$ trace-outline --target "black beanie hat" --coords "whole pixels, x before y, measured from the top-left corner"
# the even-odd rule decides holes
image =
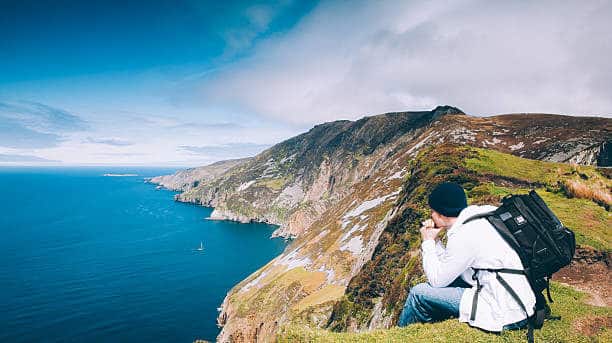
[[[436,186],[429,196],[428,202],[430,207],[437,212],[447,217],[457,217],[462,210],[467,207],[467,199],[463,188],[458,184],[450,182],[445,182]]]

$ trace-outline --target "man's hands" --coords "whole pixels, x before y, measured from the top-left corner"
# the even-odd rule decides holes
[[[420,228],[421,235],[423,241],[428,240],[435,240],[437,236],[442,229],[443,228],[435,228],[435,225],[432,219],[429,219],[421,223],[424,225]]]

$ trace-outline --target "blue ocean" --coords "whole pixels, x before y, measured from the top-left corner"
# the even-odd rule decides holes
[[[173,201],[174,193],[144,182],[144,178],[174,172],[170,169],[140,168],[6,168],[0,168],[0,305],[0,342],[191,342],[195,339],[214,340],[219,331],[215,323],[217,308],[231,287],[279,254],[286,247],[282,240],[268,238],[275,227],[263,224],[245,224],[205,220],[213,209]],[[134,174],[138,176],[108,177],[105,173]]]

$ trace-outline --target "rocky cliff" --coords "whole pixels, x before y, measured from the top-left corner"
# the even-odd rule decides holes
[[[185,191],[198,186],[199,183],[209,181],[219,176],[231,168],[250,160],[252,158],[246,158],[242,159],[235,159],[216,162],[205,166],[177,171],[177,172],[171,175],[166,175],[154,177],[148,180],[150,182],[159,185],[171,190],[180,191]]]
[[[318,125],[305,133],[280,143],[261,153],[250,160],[233,167],[215,179],[199,180],[197,187],[190,187],[176,198],[181,201],[190,202],[215,207],[210,219],[228,219],[244,222],[255,221],[271,223],[281,226],[273,235],[289,238],[297,237],[331,206],[346,196],[354,185],[370,175],[381,166],[383,156],[376,153],[389,147],[389,142],[395,142],[402,136],[404,140],[419,136],[430,123],[444,115],[463,115],[462,111],[449,106],[441,106],[431,111],[391,113],[368,117],[355,121],[342,120]]]
[[[429,187],[435,182],[450,179],[460,182],[471,189],[491,176],[478,176],[463,164],[478,155],[476,148],[537,160],[607,166],[609,160],[612,123],[610,119],[537,114],[515,114],[482,118],[469,116],[454,107],[443,106],[430,111],[391,113],[350,121],[337,121],[316,126],[308,132],[279,144],[211,179],[203,180],[180,195],[177,199],[216,207],[214,217],[246,221],[256,220],[279,224],[276,234],[295,239],[282,254],[234,287],[225,298],[218,321],[224,327],[218,339],[222,341],[269,341],[281,326],[289,323],[353,331],[390,326],[398,316],[396,304],[404,297],[408,285],[420,277],[415,224],[427,214],[422,204]],[[499,178],[498,183],[531,185],[512,176]],[[599,175],[597,181],[604,184],[609,180]]]

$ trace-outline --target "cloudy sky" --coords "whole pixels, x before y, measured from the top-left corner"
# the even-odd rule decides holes
[[[222,159],[253,155],[271,145],[299,133],[320,122],[395,111],[430,109],[440,104],[450,104],[477,116],[521,112],[539,112],[612,117],[612,1],[406,1],[209,1],[187,0],[147,1],[52,1],[0,0],[0,164],[197,166]]]

